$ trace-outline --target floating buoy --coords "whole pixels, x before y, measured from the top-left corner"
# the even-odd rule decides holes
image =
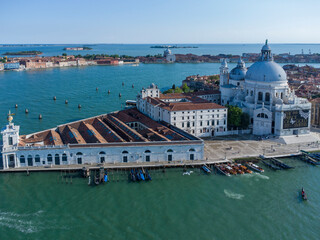
[[[18,108],[18,104],[15,104],[15,108]]]
[[[119,97],[121,97],[121,93],[119,93]]]
[[[108,90],[108,94],[110,94],[110,90]]]
[[[53,98],[54,102],[56,100],[56,96],[54,96]]]
[[[25,109],[25,113],[28,114],[29,113],[28,109]]]
[[[39,119],[41,120],[42,119],[42,115],[40,113],[39,115]]]
[[[122,82],[122,86],[124,86],[124,82]]]
[[[65,100],[65,104],[68,104],[68,100]]]
[[[79,110],[81,107],[80,103],[78,106]]]
[[[134,84],[132,84],[132,88],[134,88]]]

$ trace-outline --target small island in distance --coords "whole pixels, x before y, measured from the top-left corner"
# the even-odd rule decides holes
[[[174,46],[168,45],[155,45],[150,47],[151,48],[198,48],[198,46],[182,46],[172,45]]]
[[[1,55],[40,55],[43,53],[40,51],[33,50],[31,51],[25,51],[11,52],[7,52]]]
[[[66,51],[70,50],[77,51],[88,50],[92,50],[92,48],[87,46],[82,46],[84,47],[69,47],[62,49]]]

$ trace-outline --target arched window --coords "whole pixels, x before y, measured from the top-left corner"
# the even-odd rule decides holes
[[[52,156],[53,155],[49,154],[48,153],[47,158],[48,163],[52,163]]]
[[[28,166],[33,166],[33,159],[32,155],[28,155],[28,159],[27,157],[28,162]]]
[[[59,154],[55,154],[55,165],[60,165],[60,158]]]
[[[189,160],[194,160],[194,155],[195,149],[191,148],[190,150],[189,148]]]
[[[262,101],[263,99],[263,94],[264,93],[260,92],[258,94],[258,101]]]
[[[266,102],[270,102],[270,94],[268,91],[265,95],[265,100]]]
[[[76,157],[77,161],[78,164],[82,164],[82,158],[83,154],[81,152],[77,152],[79,153],[76,153]]]
[[[102,151],[100,152],[99,153],[100,159],[100,163],[104,163],[105,161],[105,154],[107,154],[103,151]]]
[[[151,155],[150,157],[151,151],[150,150],[146,150],[145,153],[145,160],[146,162],[150,162],[150,159]]]
[[[128,151],[123,151],[122,154],[123,154],[122,159],[122,161],[126,163],[127,161],[128,163],[128,155],[127,157]]]
[[[167,150],[167,159],[168,161],[172,161],[173,159],[173,154],[172,156],[173,151],[174,150],[171,149]]]
[[[40,156],[38,155],[35,156],[35,161],[36,163],[40,163]]]
[[[25,159],[24,155],[21,155],[20,158],[20,163],[25,163]]]
[[[62,160],[65,164],[66,163],[68,159],[67,160],[67,155],[68,154],[64,153],[62,155]]]

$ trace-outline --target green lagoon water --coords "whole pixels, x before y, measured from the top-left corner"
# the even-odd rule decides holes
[[[294,159],[285,159],[287,163],[296,166],[293,170],[274,172],[268,170],[263,174],[226,177],[218,175],[206,175],[195,170],[189,175],[183,175],[182,169],[171,169],[164,174],[159,172],[151,172],[154,181],[147,183],[128,183],[126,174],[119,176],[120,181],[113,181],[97,187],[87,185],[87,180],[73,176],[72,184],[61,181],[60,173],[33,173],[27,177],[25,173],[9,174],[0,174],[0,239],[146,239],[309,239],[319,239],[320,233],[319,221],[320,217],[320,169]],[[127,99],[134,99],[139,90],[153,82],[161,88],[169,87],[174,83],[178,86],[186,76],[193,74],[218,74],[219,64],[141,64],[137,66],[99,66],[17,72],[0,72],[0,125],[5,126],[7,110],[15,111],[14,122],[21,126],[21,133],[25,134],[53,127],[59,124],[120,109]],[[303,203],[299,197],[299,191],[303,185],[310,199]],[[30,110],[28,116],[23,112],[26,107]],[[43,120],[38,120],[39,113],[43,116]],[[68,105],[63,104],[65,99],[69,101]],[[52,100],[53,96],[57,97],[56,102]],[[77,108],[78,104],[82,105],[81,110]],[[14,109],[15,104],[19,105],[18,109]],[[120,91],[122,98],[117,97]],[[111,94],[106,93],[110,88]]]

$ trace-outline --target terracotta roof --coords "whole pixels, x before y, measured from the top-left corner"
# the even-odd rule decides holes
[[[186,133],[186,135],[181,134],[181,132],[171,129],[170,126],[156,122],[139,112],[136,108],[126,110],[86,119],[59,126],[55,129],[52,129],[32,134],[20,136],[20,141],[19,146],[24,146],[28,145],[35,146],[61,145],[65,144],[78,145],[102,144],[115,143],[134,142],[139,143],[160,141],[164,142],[177,141],[183,141],[194,140],[194,137],[190,136]],[[140,127],[133,127],[136,123]]]

